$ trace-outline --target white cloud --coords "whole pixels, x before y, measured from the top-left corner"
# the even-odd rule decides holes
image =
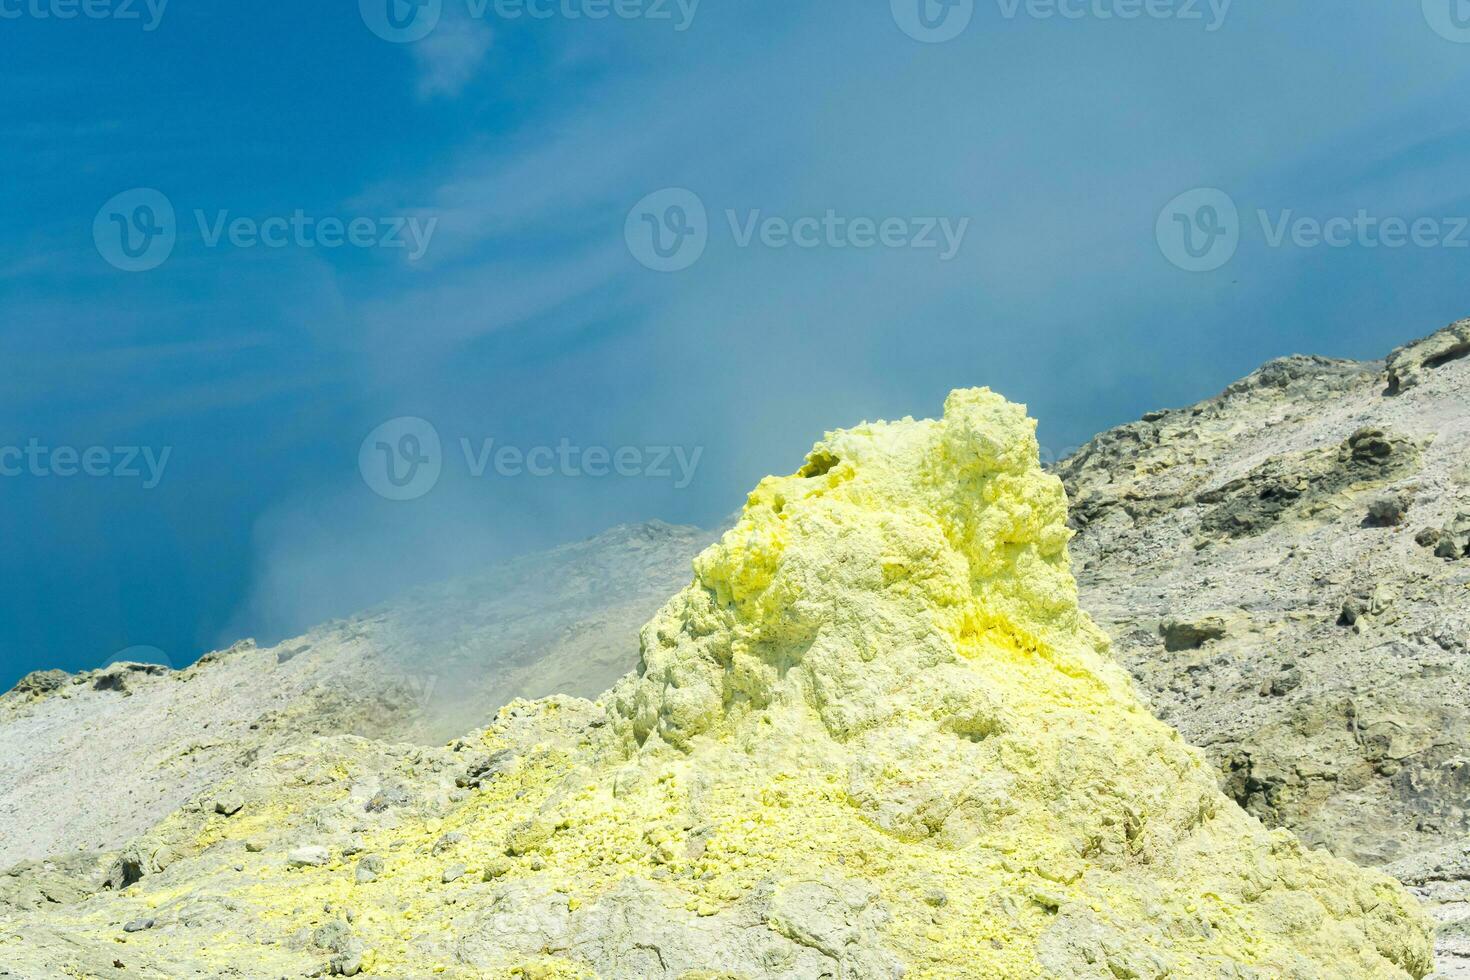
[[[426,38],[412,45],[413,54],[420,70],[417,94],[426,99],[438,96],[451,97],[458,96],[482,68],[493,45],[494,32],[485,21],[465,17],[445,17]]]

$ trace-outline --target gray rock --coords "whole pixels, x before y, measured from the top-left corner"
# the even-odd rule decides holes
[[[383,871],[385,866],[383,859],[376,855],[367,855],[359,860],[355,872],[355,880],[359,883],[369,883],[376,880]]]
[[[318,845],[309,845],[296,848],[290,851],[287,856],[287,863],[289,867],[324,866],[330,862],[330,853],[326,847]]]
[[[1411,504],[1410,498],[1405,495],[1393,495],[1376,499],[1368,508],[1367,524],[1376,527],[1397,527],[1403,523]]]
[[[1434,334],[1394,351],[1387,360],[1388,394],[1394,396],[1400,395],[1420,385],[1435,371],[1470,355],[1470,319],[1452,325]]]
[[[1175,619],[1167,621],[1160,626],[1160,634],[1164,640],[1166,652],[1177,652],[1198,649],[1208,642],[1224,638],[1227,634],[1227,626],[1225,620],[1218,616],[1208,616],[1188,621]]]
[[[60,670],[43,670],[30,673],[24,676],[9,693],[26,698],[41,697],[64,688],[69,684],[72,678],[67,672]]]
[[[1395,355],[1402,383],[1392,398],[1386,365],[1300,357],[1273,362],[1210,400],[1102,434],[1055,468],[1069,490],[1077,536],[1070,547],[1084,607],[1114,638],[1114,650],[1157,710],[1218,765],[1226,791],[1255,816],[1363,864],[1383,864],[1470,834],[1470,772],[1461,761],[1470,738],[1470,619],[1463,560],[1470,532],[1462,473],[1470,460],[1470,357],[1449,357],[1467,338],[1468,321]],[[1226,633],[1188,628],[1226,609]],[[1403,520],[1393,524],[1390,500],[1413,500]],[[1166,658],[1151,623],[1166,623]]]

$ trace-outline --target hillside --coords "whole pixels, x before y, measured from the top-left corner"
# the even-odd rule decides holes
[[[434,751],[343,736],[308,741],[197,797],[110,860],[13,875],[0,951],[13,970],[92,976],[120,968],[142,978],[224,974],[610,978],[971,978],[1181,976],[1422,978],[1431,971],[1431,924],[1399,884],[1266,828],[1221,794],[1213,768],[1169,726],[1151,717],[1078,601],[1068,556],[1067,502],[1060,480],[1040,470],[1034,422],[999,396],[983,389],[953,392],[941,420],[866,424],[827,435],[794,475],[762,481],[733,528],[695,560],[693,578],[642,629],[639,664],[596,703],[563,697],[511,704],[493,727]]]
[[[1071,501],[1071,556],[1082,607],[1099,623],[1152,711],[1205,751],[1224,794],[1263,822],[1363,865],[1384,867],[1415,891],[1445,924],[1438,939],[1441,976],[1470,977],[1470,603],[1470,324],[1467,320],[1372,363],[1295,356],[1269,364],[1215,398],[1105,432],[1056,468]],[[560,694],[594,698],[639,662],[638,628],[689,579],[690,560],[714,535],[656,524],[629,528],[416,594],[268,650],[244,643],[180,672],[122,665],[86,675],[34,674],[0,703],[0,864],[79,851],[84,853],[17,870],[0,891],[16,909],[36,900],[79,900],[103,886],[124,847],[138,869],[162,875],[191,844],[176,835],[198,832],[238,800],[304,792],[291,774],[330,758],[359,779],[341,792],[409,793],[414,820],[438,821],[484,780],[462,763],[540,740],[570,753],[606,724],[579,701],[564,701],[550,730],[543,712],[517,713],[447,752],[431,748],[477,728],[513,699]],[[425,746],[406,758],[394,741]]]

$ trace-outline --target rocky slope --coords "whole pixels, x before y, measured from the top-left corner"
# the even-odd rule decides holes
[[[185,671],[123,663],[73,677],[57,671],[32,675],[0,700],[0,867],[67,851],[112,848],[147,830],[195,794],[314,734],[345,734],[437,745],[480,726],[508,701],[560,693],[594,697],[637,661],[637,629],[687,577],[691,557],[713,537],[705,531],[654,524],[614,529],[585,542],[508,563],[476,577],[416,592],[394,603],[264,650],[248,642],[206,657]]]
[[[1470,521],[1470,328],[1467,321],[1370,364],[1298,356],[1271,363],[1217,398],[1107,432],[1058,468],[1073,499],[1073,544],[1083,605],[1116,638],[1116,649],[1156,712],[1205,748],[1228,795],[1261,819],[1363,863],[1383,865],[1422,896],[1445,922],[1438,941],[1443,976],[1470,977],[1470,880],[1466,714]],[[711,537],[704,532],[652,525],[629,528],[409,598],[266,651],[244,643],[182,672],[120,665],[87,675],[37,674],[0,701],[0,864],[74,851],[148,846],[154,825],[180,807],[203,818],[237,801],[226,788],[281,780],[280,765],[317,769],[302,740],[343,733],[436,745],[475,727],[510,699],[563,692],[592,697],[638,661],[636,630],[688,576],[689,560]],[[12,901],[72,902],[95,887],[115,856],[86,853],[20,869],[0,887]],[[378,747],[350,764],[396,792],[397,754]],[[441,805],[467,789],[452,786],[459,753],[445,756]],[[171,865],[174,852],[162,845],[136,866]],[[337,743],[312,743],[325,760]]]
[[[869,424],[827,436],[796,475],[762,482],[735,527],[695,561],[695,577],[642,630],[640,664],[598,703],[565,698],[515,703],[493,727],[442,750],[403,748],[351,737],[324,738],[283,752],[190,803],[110,860],[62,862],[8,878],[0,957],[13,974],[134,976],[360,974],[384,976],[695,977],[1423,977],[1431,967],[1428,921],[1398,884],[1268,830],[1221,794],[1212,766],[1144,708],[1101,631],[1079,609],[1067,554],[1066,501],[1060,481],[1040,471],[1033,425],[1017,407],[982,389],[952,394],[943,421]]]
[[[1463,938],[1467,917],[1463,849],[1470,837],[1470,358],[1469,320],[1395,352],[1385,363],[1361,363],[1300,356],[1272,362],[1212,400],[1106,432],[1058,468],[1073,500],[1074,544],[1084,605],[1115,638],[1118,654],[1162,716],[1210,755],[1230,796],[1261,819],[1363,864],[1387,865],[1448,903],[1441,911]]]

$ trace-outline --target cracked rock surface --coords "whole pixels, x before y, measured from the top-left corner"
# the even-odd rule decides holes
[[[1215,398],[1104,433],[1057,468],[1073,499],[1074,553],[1084,605],[1113,636],[1116,650],[1158,713],[1209,754],[1229,795],[1255,816],[1362,864],[1399,868],[1470,839],[1470,506],[1470,357],[1470,320],[1393,352],[1386,362],[1364,363],[1297,356],[1270,363]],[[1465,905],[1453,903],[1442,911],[1458,924],[1445,933],[1441,958],[1447,976],[1470,976],[1462,937]],[[1465,897],[1464,881],[1435,889],[1437,898]]]

